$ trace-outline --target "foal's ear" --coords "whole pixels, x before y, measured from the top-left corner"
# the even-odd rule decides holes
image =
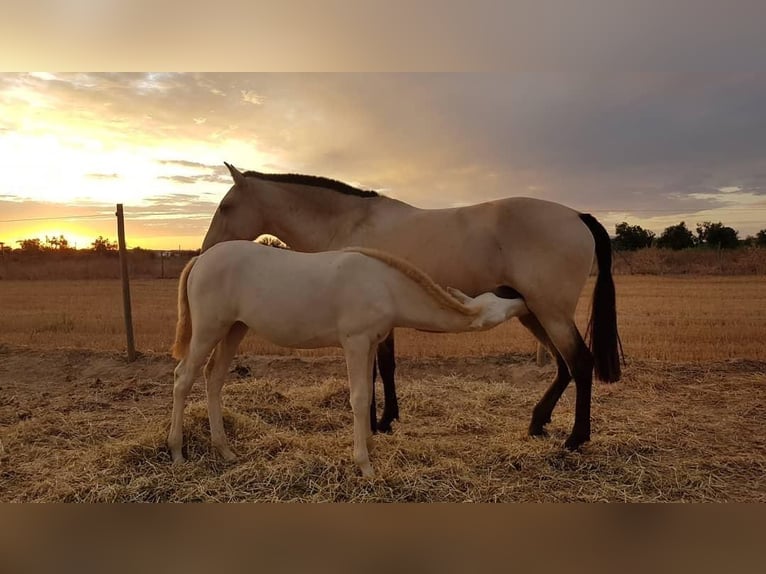
[[[229,169],[231,175],[234,181],[235,185],[240,186],[244,186],[246,182],[246,177],[231,164],[224,162],[225,166]]]

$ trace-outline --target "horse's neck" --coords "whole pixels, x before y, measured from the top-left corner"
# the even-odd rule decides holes
[[[348,195],[329,190],[311,190],[310,192],[293,190],[281,198],[279,209],[266,209],[265,212],[274,214],[268,226],[273,231],[268,231],[283,240],[294,250],[309,252],[326,251],[359,244],[363,235],[372,226],[383,224],[390,218],[399,216],[403,210],[417,209],[402,202],[384,197],[366,198]]]
[[[357,217],[354,224],[334,234],[332,241],[332,249],[338,249],[350,246],[368,246],[386,250],[385,241],[381,243],[381,237],[385,237],[407,215],[419,210],[415,207],[406,203],[383,196],[364,200],[366,209],[361,217]]]

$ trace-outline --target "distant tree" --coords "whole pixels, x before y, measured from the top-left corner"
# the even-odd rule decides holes
[[[100,236],[95,239],[91,245],[93,251],[99,253],[105,253],[117,250],[117,244],[113,242],[106,238]]]
[[[685,249],[695,246],[694,234],[687,228],[684,221],[674,226],[667,227],[656,241],[657,248],[669,248],[675,250]]]
[[[731,249],[739,246],[738,232],[734,229],[724,225],[720,222],[715,223],[707,222],[698,223],[696,228],[699,245],[715,248]]]
[[[759,247],[766,247],[766,229],[761,229],[763,230],[758,231],[755,237],[755,245]]]
[[[30,239],[24,239],[15,241],[19,244],[19,249],[25,252],[40,252],[44,249],[39,238],[32,238]]]
[[[64,251],[70,249],[69,242],[62,234],[57,237],[48,237],[46,234],[45,245],[45,249],[60,251]]]
[[[616,236],[613,241],[614,248],[618,250],[627,250],[632,251],[651,246],[653,240],[655,235],[652,231],[646,230],[637,225],[631,227],[627,222],[623,222],[615,226]]]

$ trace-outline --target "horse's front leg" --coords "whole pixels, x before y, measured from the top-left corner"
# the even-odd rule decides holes
[[[385,404],[382,416],[380,420],[377,424],[377,431],[389,433],[392,432],[391,423],[395,420],[399,420],[399,414],[398,403],[395,384],[395,354],[394,333],[393,329],[384,341],[377,346],[377,362],[383,384]]]
[[[353,455],[354,461],[360,469],[364,477],[371,479],[374,475],[374,471],[369,459],[369,449],[371,445],[372,433],[370,423],[370,403],[372,391],[372,370],[375,346],[367,336],[360,335],[347,338],[343,345],[346,359],[350,390],[350,402],[354,418],[353,445]]]

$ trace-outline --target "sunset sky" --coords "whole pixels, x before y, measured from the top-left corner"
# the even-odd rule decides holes
[[[721,221],[738,229],[742,238],[766,227],[766,71],[697,69],[667,71],[594,73],[529,71],[474,74],[327,74],[13,73],[0,75],[0,240],[10,245],[23,238],[63,235],[82,248],[99,235],[115,238],[114,203],[125,203],[128,245],[149,248],[198,248],[217,203],[231,184],[224,160],[244,169],[324,175],[381,192],[424,208],[452,207],[508,196],[531,196],[560,202],[595,215],[614,233],[614,224],[624,220],[658,231],[684,219],[690,227],[704,220]]]

